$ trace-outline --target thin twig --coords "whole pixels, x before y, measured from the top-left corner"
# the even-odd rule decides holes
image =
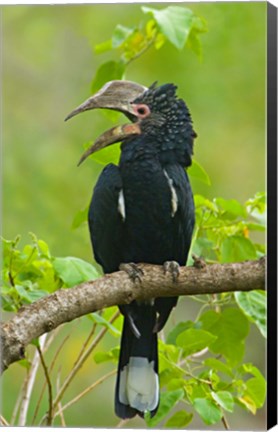
[[[3,426],[10,426],[8,422],[6,420],[1,414],[0,417],[0,425]]]
[[[132,57],[124,62],[126,66],[129,64],[133,61],[135,60],[145,53],[153,44],[156,38],[157,34],[157,32],[156,31],[154,35],[143,47],[143,48]]]
[[[117,372],[117,369],[113,369],[115,370],[111,371],[102,377],[100,378],[88,387],[78,395],[70,401],[67,403],[56,412],[54,416],[55,417],[63,412],[72,405],[78,401],[84,396],[100,384],[102,383],[108,378],[113,375]]]
[[[92,329],[89,334],[83,345],[75,362],[74,365],[75,367],[75,365],[79,360],[83,354],[89,342],[93,336],[95,332],[97,325],[98,324],[94,323]]]
[[[66,427],[66,424],[63,412],[63,408],[61,402],[58,403],[59,412],[58,412],[60,416],[61,422],[62,427]],[[59,370],[57,374],[57,380],[56,385],[57,393],[59,392],[60,386],[60,378],[61,368],[59,368]],[[55,416],[54,417],[55,419]]]
[[[122,426],[123,426],[130,420],[128,419],[121,419],[117,425],[116,424],[116,428],[122,428]]]
[[[224,414],[223,415],[221,420],[226,430],[230,430],[230,427],[226,418]]]
[[[57,350],[55,354],[51,364],[49,368],[49,374],[50,374],[54,366],[58,356],[61,350],[68,339],[69,339],[70,335],[71,334],[69,334],[65,336],[65,337],[62,341]],[[47,383],[47,381],[45,380],[37,403],[32,421],[32,423],[30,424],[34,425],[36,419],[38,414],[38,412],[42,399]]]
[[[32,363],[28,372],[28,377],[26,382],[26,386],[25,390],[23,394],[19,417],[18,426],[25,426],[26,424],[27,413],[28,411],[31,395],[33,388],[37,372],[39,365],[40,359],[38,351],[35,351]],[[42,348],[45,345],[47,334],[43,334],[39,339],[39,342]]]
[[[52,422],[52,387],[50,377],[48,371],[48,369],[45,362],[42,351],[40,346],[38,345],[37,349],[39,354],[40,359],[44,372],[47,383],[48,391],[48,397],[49,407],[47,419],[47,426],[51,426]]]
[[[56,396],[55,400],[53,402],[53,413],[55,413],[57,406],[59,402],[62,398],[66,390],[74,377],[78,371],[83,365],[93,350],[104,336],[108,330],[108,328],[104,327],[99,333],[89,347],[83,354],[79,359],[79,361],[75,364],[73,368],[65,380],[59,392]],[[113,323],[120,313],[117,311],[110,320],[111,321],[108,322]]]

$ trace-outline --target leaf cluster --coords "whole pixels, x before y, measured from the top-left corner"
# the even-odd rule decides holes
[[[263,406],[266,395],[266,382],[260,371],[251,363],[243,363],[246,341],[250,327],[249,317],[244,308],[242,310],[234,306],[230,306],[216,312],[213,308],[202,313],[193,321],[179,322],[168,334],[165,341],[159,340],[159,363],[161,392],[159,410],[153,418],[146,414],[145,419],[148,427],[161,426],[172,428],[182,428],[188,425],[192,420],[194,415],[198,414],[205,424],[210,425],[225,421],[225,415],[234,412],[235,405],[254,414]],[[119,354],[119,346],[115,345],[110,351],[98,351],[94,357],[96,363],[111,362],[116,364]],[[262,303],[264,303],[264,293],[257,293]],[[177,405],[174,415],[172,410]],[[114,334],[116,329],[111,329]]]
[[[160,10],[142,5],[141,10],[149,19],[143,20],[136,26],[132,27],[128,27],[118,24],[114,30],[111,38],[95,46],[93,51],[97,54],[101,54],[108,51],[113,51],[119,56],[119,60],[110,60],[102,64],[98,69],[92,81],[91,88],[93,94],[108,81],[118,79],[123,79],[128,65],[135,60],[142,56],[148,49],[152,47],[157,50],[161,49],[167,42],[171,44],[177,49],[181,51],[185,46],[196,54],[201,60],[202,56],[202,47],[200,37],[201,34],[207,32],[207,25],[205,20],[193,13],[190,9],[178,6],[170,6]]]
[[[51,293],[60,288],[66,288],[74,286],[86,280],[91,280],[96,279],[99,275],[94,266],[76,257],[53,257],[46,242],[37,238],[34,234],[30,234],[32,243],[24,245],[22,249],[19,247],[20,235],[13,240],[2,240],[3,258],[1,297],[2,309],[9,312],[17,312],[23,305],[31,303]]]

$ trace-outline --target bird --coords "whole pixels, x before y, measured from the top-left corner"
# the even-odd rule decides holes
[[[93,109],[109,109],[121,112],[128,118],[129,123],[114,127],[100,135],[82,156],[79,163],[83,162],[89,155],[117,142],[121,142],[121,151],[119,163],[105,166],[96,183],[89,208],[88,219],[90,235],[96,262],[100,264],[105,274],[124,268],[133,280],[141,277],[137,263],[145,263],[163,265],[165,272],[170,271],[177,281],[180,266],[186,265],[195,223],[193,195],[187,172],[192,162],[194,139],[198,136],[194,130],[190,112],[185,102],[177,96],[177,86],[172,83],[163,84],[159,86],[156,82],[149,87],[127,80],[115,80],[107,83],[94,95],[89,98],[69,114],[66,120],[82,112]],[[154,298],[148,301],[133,301],[129,304],[118,306],[124,317],[115,394],[115,413],[119,418],[128,419],[138,414],[143,419],[148,412],[152,418],[158,410],[160,396],[158,358],[158,333],[164,326],[173,308],[177,303],[177,297]]]

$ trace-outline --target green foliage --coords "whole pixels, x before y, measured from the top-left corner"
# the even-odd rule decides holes
[[[238,305],[243,312],[250,320],[250,321],[255,323],[260,331],[265,338],[267,333],[266,320],[266,291],[251,291],[249,292],[235,292],[235,298]]]
[[[265,292],[254,291],[246,293],[225,294],[195,298],[202,305],[194,320],[180,322],[165,335],[166,342],[159,341],[159,355],[161,392],[159,410],[152,420],[147,414],[145,419],[148,426],[153,427],[159,424],[169,428],[185,428],[197,414],[208,426],[222,422],[226,413],[233,413],[235,404],[253,414],[264,405],[266,394],[266,384],[263,375],[253,363],[244,363],[250,325],[256,325],[262,335],[266,338],[266,311]],[[194,195],[196,210],[196,227],[188,264],[192,264],[191,253],[204,257],[208,263],[241,261],[260,257],[266,253],[261,235],[265,232],[266,210],[266,200],[264,192],[260,192],[242,204],[234,199],[215,198],[211,200],[199,194]],[[180,51],[186,47],[202,59],[201,34],[207,31],[206,21],[187,8],[173,5],[160,10],[144,6],[140,8],[147,18],[132,28],[117,24],[110,39],[94,47],[95,54],[100,54],[110,51],[117,58],[101,64],[91,82],[91,92],[96,92],[106,81],[124,78],[129,64],[139,58],[150,48],[158,50],[168,43]],[[53,257],[46,242],[31,234],[31,243],[19,248],[19,237],[12,241],[3,240],[2,308],[8,312],[16,312],[24,305],[32,302],[62,287],[67,288],[99,276],[96,269],[90,264],[78,258],[70,257]],[[112,320],[117,308],[113,307],[98,313],[89,314],[87,322],[93,325],[92,333],[108,332],[113,347],[99,346],[93,357],[97,365],[111,362],[114,367],[119,355],[119,339],[122,323],[122,317]],[[115,145],[91,156],[95,163],[103,164],[119,162],[120,145]],[[187,172],[192,180],[197,179],[207,186],[211,184],[210,177],[202,166],[195,160]],[[77,213],[71,225],[76,229],[87,219],[87,207]],[[29,370],[31,362],[27,359],[19,362],[22,368]],[[116,120],[115,114],[109,113],[111,119]],[[35,340],[32,345],[39,346],[39,341]],[[173,414],[174,407],[178,410]],[[227,85],[224,79],[225,91]]]
[[[72,287],[85,281],[89,280],[93,280],[100,276],[95,268],[90,264],[78,258],[72,257],[60,257],[58,258],[53,258],[53,267],[55,271],[57,276],[63,281],[65,287]]]
[[[2,307],[4,311],[15,312],[25,304],[31,303],[49,294],[62,287],[70,287],[88,280],[92,280],[99,276],[97,270],[90,264],[78,258],[70,257],[60,258],[52,256],[45,241],[39,239],[33,234],[31,234],[32,243],[19,248],[20,236],[17,236],[15,240],[2,240],[3,254],[2,285],[1,293]]]
[[[141,9],[143,13],[152,17],[147,22],[142,21],[136,26],[131,28],[118,24],[114,30],[111,39],[96,45],[93,51],[98,54],[113,50],[120,53],[120,59],[117,61],[109,61],[101,65],[92,81],[91,90],[93,92],[97,91],[104,83],[111,80],[123,78],[128,64],[142,55],[145,51],[151,47],[159,50],[167,41],[179,50],[182,50],[185,46],[195,52],[200,59],[202,58],[202,49],[200,35],[207,31],[206,21],[202,18],[193,13],[190,9],[178,6],[170,6],[160,10],[153,8],[142,6]]]
[[[192,421],[195,411],[206,425],[212,425],[222,421],[225,412],[232,414],[235,402],[242,408],[253,414],[264,405],[266,394],[266,384],[263,375],[253,364],[243,362],[250,324],[255,323],[264,337],[266,333],[266,316],[265,291],[252,291],[247,293],[222,294],[213,299],[211,296],[202,296],[203,307],[208,309],[199,313],[194,321],[179,322],[168,334],[165,342],[159,341],[160,382],[161,386],[160,405],[157,414],[152,418],[147,414],[145,418],[148,427],[154,427],[163,422],[165,427],[184,427]],[[95,268],[90,264],[74,257],[53,257],[50,252],[47,243],[31,234],[32,243],[19,248],[19,236],[13,241],[3,240],[4,259],[2,297],[2,308],[7,311],[16,311],[23,305],[35,301],[61,287],[71,287],[82,282],[99,276]],[[215,258],[221,261],[222,244],[228,239],[237,237],[245,239],[246,225],[242,219],[247,217],[251,202],[256,200],[249,200],[247,205],[241,206],[234,200],[227,201],[220,199],[210,201],[197,195],[197,215],[201,207],[206,215],[206,225],[197,225],[199,235],[195,239],[195,244],[201,239],[200,233],[210,239],[212,230],[220,246],[215,252]],[[89,314],[88,318],[99,328],[105,328],[113,338],[119,338],[122,324],[122,316],[112,323],[111,319],[118,308],[112,307],[98,313]],[[95,364],[118,362],[119,346],[118,342],[108,350],[98,350],[94,355]],[[20,362],[21,366],[28,369],[30,364],[28,359]],[[171,410],[178,404],[181,409],[170,416]],[[260,207],[261,214],[265,208]],[[262,202],[262,194],[258,200]]]
[[[162,393],[160,397],[160,403],[159,408],[155,416],[152,418],[147,414],[145,417],[146,422],[149,427],[151,427],[156,426],[159,422],[165,418],[165,417],[176,404],[177,402],[183,398],[184,394],[183,390],[181,389],[171,391]]]
[[[250,325],[255,324],[266,338],[266,307],[265,292],[261,291],[246,292],[226,293],[213,296],[199,296],[202,307],[194,321],[182,321],[172,328],[166,337],[166,342],[159,341],[160,383],[161,387],[160,404],[157,414],[152,418],[147,414],[145,418],[147,424],[150,428],[162,424],[166,427],[184,427],[191,422],[197,413],[206,425],[213,425],[223,421],[224,414],[233,412],[235,403],[254,415],[264,404],[266,393],[265,379],[259,370],[251,363],[244,363],[244,358]],[[32,234],[32,242],[19,250],[19,236],[13,241],[3,240],[4,261],[2,297],[2,308],[7,311],[16,311],[23,305],[34,301],[61,287],[71,287],[82,282],[99,276],[96,269],[90,264],[78,258],[70,257],[52,257],[47,244]],[[264,194],[260,193],[242,205],[236,200],[226,200],[219,198],[212,200],[195,194],[196,216],[197,223],[191,250],[198,255],[202,255],[210,262],[229,262],[260,257],[264,251],[263,245],[252,241],[252,232],[263,232],[266,208]],[[111,319],[116,310],[115,306],[100,313],[89,314],[88,318],[99,328],[105,328],[113,338],[119,338],[122,324],[122,316],[111,324]],[[119,347],[118,342],[108,350],[99,349],[94,355],[95,364],[116,363],[119,355]],[[29,362],[21,362],[22,367],[29,368]],[[177,404],[180,409],[171,415],[172,410]],[[205,179],[207,173],[202,169]],[[87,211],[82,211],[83,217]]]
[[[204,422],[205,424],[210,425],[217,423],[221,420],[222,414],[220,407],[215,403],[211,400],[203,398],[196,398],[193,405],[196,410]]]
[[[209,346],[215,341],[216,337],[212,334],[206,331],[199,329],[195,329],[191,328],[181,333],[177,336],[176,341],[177,346],[183,348],[183,355],[186,356],[196,353]]]
[[[245,340],[249,331],[249,324],[247,319],[239,309],[233,308],[227,308],[220,314],[214,311],[208,311],[201,315],[200,320],[202,323],[202,327],[218,338],[211,344],[210,348],[213,353],[223,355],[229,364],[235,365],[242,360],[244,354]]]
[[[256,232],[265,232],[265,217],[266,211],[265,194],[261,193],[257,193],[253,198],[246,201],[243,205],[234,199],[228,200],[221,198],[217,198],[210,200],[196,193],[194,197],[196,212],[196,228],[192,247],[192,251],[198,256],[203,256],[211,262],[238,262],[246,260],[259,258],[265,254],[265,249],[264,244],[256,243],[252,240]]]

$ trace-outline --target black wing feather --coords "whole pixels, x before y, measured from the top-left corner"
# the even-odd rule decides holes
[[[88,218],[90,234],[96,261],[102,266],[104,273],[111,273],[118,270],[119,266],[122,261],[122,247],[123,229],[124,223],[123,218],[118,209],[119,195],[122,188],[122,181],[118,166],[109,163],[104,169],[101,174],[95,187],[89,210],[89,216]]]

